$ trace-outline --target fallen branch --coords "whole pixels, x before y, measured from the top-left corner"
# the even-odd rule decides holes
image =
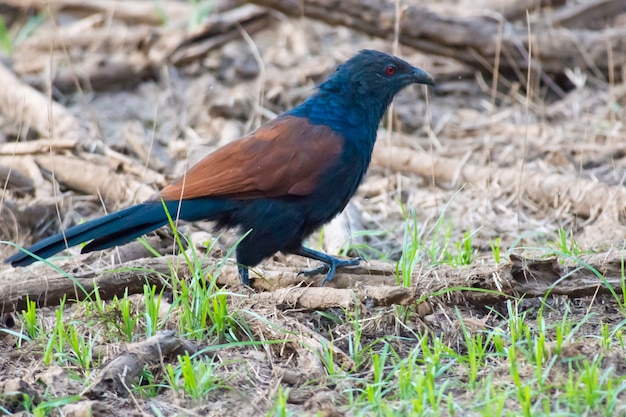
[[[626,13],[626,3],[622,0],[593,0],[586,2],[572,5],[571,7],[562,8],[554,12],[550,17],[550,23],[556,27],[559,26],[571,28],[589,28],[600,29],[606,26],[606,19],[610,19],[622,13]]]
[[[97,59],[93,59],[96,53],[80,63],[67,68],[63,68],[55,74],[52,84],[59,92],[66,94],[74,92],[79,88],[85,91],[114,91],[133,88],[141,82],[154,77],[154,70],[149,61],[142,53],[134,53],[130,52],[124,57],[114,57],[102,55]],[[40,77],[29,77],[28,84],[35,88],[43,91],[48,81]]]
[[[169,182],[163,174],[156,172],[143,164],[138,164],[136,159],[116,151],[107,146],[103,146],[103,156],[98,154],[82,154],[81,157],[88,161],[101,165],[105,165],[109,167],[114,171],[120,173],[128,174],[138,179],[142,184],[146,185],[155,186],[159,188],[165,187]]]
[[[364,280],[355,288],[347,289],[324,287],[300,287],[282,288],[275,291],[258,293],[251,296],[251,301],[269,305],[275,305],[282,309],[290,309],[294,308],[311,310],[335,308],[339,307],[351,311],[357,303],[371,307],[398,305],[409,305],[415,302],[419,297],[416,287],[382,286],[365,285]]]
[[[68,139],[62,138],[54,140],[47,138],[37,140],[22,142],[16,142],[0,144],[0,155],[15,155],[36,154],[47,153],[56,150],[70,150],[76,148],[78,141],[77,139]]]
[[[510,22],[522,19],[526,20],[527,13],[531,13],[540,8],[550,7],[554,8],[565,5],[567,0],[513,0],[502,12],[503,18]]]
[[[24,74],[42,74],[49,67],[50,59],[39,59],[51,50],[57,53],[59,60],[66,60],[64,50],[88,50],[89,59],[84,59],[71,65],[58,65],[52,81],[53,87],[63,93],[71,93],[80,88],[87,91],[105,91],[133,86],[146,79],[158,77],[158,69],[165,64],[186,65],[203,57],[212,50],[228,42],[242,37],[242,31],[252,34],[266,28],[270,23],[270,14],[268,10],[254,5],[244,5],[227,11],[212,15],[198,28],[189,33],[175,25],[171,27],[147,27],[143,26],[115,30],[108,26],[104,28],[94,28],[84,35],[71,25],[55,28],[36,35],[20,46],[14,55],[16,72]],[[38,75],[30,75],[27,82],[36,89],[43,90],[47,87],[48,79]]]
[[[557,174],[534,173],[513,168],[499,168],[479,166],[469,164],[461,165],[458,160],[436,156],[423,152],[396,146],[389,147],[382,144],[375,148],[372,160],[372,165],[399,171],[415,173],[428,178],[433,177],[440,181],[488,185],[495,182],[501,187],[521,188],[518,192],[534,201],[554,205],[556,199],[558,206],[566,206],[567,211],[585,217],[592,217],[596,215],[611,203],[611,207],[626,207],[626,188],[619,186],[612,186],[584,179]]]
[[[24,194],[32,192],[34,189],[34,183],[31,178],[26,175],[17,169],[9,166],[0,165],[0,188],[3,190],[8,189]],[[2,210],[2,206],[0,204],[0,210]]]
[[[47,155],[36,158],[36,163],[43,169],[53,174],[56,181],[73,190],[84,194],[99,195],[107,202],[116,204],[143,201],[149,198],[155,194],[155,190],[147,185],[127,175],[119,174],[115,172],[110,168],[102,163],[97,163],[74,157],[61,155]]]
[[[85,14],[102,13],[115,19],[137,24],[141,23],[151,25],[162,25],[167,19],[176,20],[187,19],[191,12],[191,5],[184,2],[166,1],[152,2],[125,0],[92,0],[88,1],[80,0],[2,0],[2,3],[21,8],[34,8],[40,10],[50,9],[60,12]]]
[[[443,265],[419,272],[413,279],[413,288],[401,288],[397,286],[394,265],[373,262],[359,267],[341,269],[327,287],[318,288],[323,276],[307,278],[298,275],[298,269],[268,263],[264,264],[262,278],[253,277],[252,286],[258,290],[272,286],[273,292],[252,295],[252,299],[263,303],[308,309],[339,307],[349,308],[357,301],[367,306],[408,305],[420,299],[427,300],[435,293],[444,292],[437,298],[439,302],[451,304],[469,303],[477,305],[494,304],[510,297],[527,296],[543,296],[548,293],[557,295],[582,296],[615,292],[621,293],[623,279],[622,270],[626,252],[610,252],[605,254],[593,255],[577,260],[563,259],[534,260],[512,256],[511,262],[499,264],[476,264],[463,268],[454,268]],[[189,268],[179,257],[165,256],[124,263],[113,268],[98,268],[72,273],[70,279],[67,274],[52,272],[42,267],[31,269],[3,269],[0,281],[0,312],[20,311],[26,307],[26,298],[32,300],[39,306],[55,306],[63,299],[73,302],[89,298],[97,285],[100,299],[108,300],[126,293],[131,294],[142,293],[144,285],[153,285],[160,289],[167,285],[173,273],[180,277],[190,276]],[[240,286],[237,265],[228,264],[222,267],[216,279],[219,285]],[[221,263],[208,259],[202,266],[203,270],[216,271]],[[312,285],[308,288],[284,287],[286,282]],[[601,280],[587,264],[604,276]],[[444,290],[458,288],[453,293]],[[98,254],[90,254],[93,260]],[[476,289],[480,291],[458,289]]]
[[[52,84],[55,90],[62,93],[68,93],[81,89],[87,91],[104,91],[131,87],[146,79],[154,77],[153,66],[148,54],[155,38],[162,32],[165,37],[167,29],[143,26],[123,27],[105,24],[107,17],[91,15],[74,23],[40,30],[30,37],[12,53],[14,71],[24,78],[24,82],[41,91],[45,91],[52,77]],[[70,59],[67,51],[71,51],[72,56],[82,56],[79,60]],[[107,27],[98,27],[99,24]]]
[[[73,26],[69,25],[36,32],[21,43],[19,50],[25,50],[30,54],[35,53],[46,54],[52,51],[61,52],[65,49],[77,48],[93,50],[95,44],[99,49],[109,53],[113,53],[123,48],[133,50],[140,49],[142,45],[149,43],[150,39],[154,34],[154,28],[143,26],[124,27],[124,30],[116,30],[108,25],[104,27],[90,26],[87,31],[82,26],[80,31]]]
[[[27,128],[33,128],[44,136],[49,136],[53,139],[62,138],[72,140],[79,140],[87,136],[80,127],[78,121],[61,105],[48,98],[38,91],[20,81],[13,73],[0,63],[0,86],[10,86],[10,88],[0,88],[0,113],[4,115],[10,120],[17,124],[23,125]]]
[[[579,30],[575,32],[565,29],[540,26],[534,27],[530,35],[533,54],[531,63],[529,59],[529,36],[527,27],[506,25],[505,30],[500,30],[501,21],[485,17],[445,17],[413,5],[404,8],[400,25],[400,43],[428,53],[454,58],[473,67],[486,74],[491,74],[497,54],[501,51],[500,70],[504,75],[517,77],[526,85],[525,75],[529,67],[547,82],[544,73],[551,75],[562,75],[565,68],[589,68],[607,79],[610,71],[621,76],[621,69],[626,63],[626,56],[622,52],[626,47],[626,28],[610,28],[600,31]],[[302,2],[287,0],[252,0],[252,2],[272,8],[294,17],[306,17],[323,21],[332,25],[344,26],[382,38],[394,37],[395,3],[385,0],[309,0]]]
[[[251,34],[267,27],[270,21],[269,13],[266,9],[253,5],[245,5],[235,9],[213,16],[199,28],[184,37],[178,43],[167,56],[167,60],[173,64],[179,66],[188,64],[205,55],[210,51],[232,40],[241,38],[241,30]]]
[[[49,197],[54,197],[54,193],[50,182],[44,178],[40,169],[35,162],[35,155],[26,154],[22,155],[0,156],[0,165],[8,167],[11,172],[14,170],[19,172],[32,181],[32,191],[36,198],[41,199],[45,199]]]
[[[126,350],[106,364],[94,384],[87,388],[82,394],[91,399],[102,399],[108,394],[112,393],[126,397],[130,392],[134,379],[139,375],[146,365],[162,362],[163,358],[167,358],[187,352],[191,355],[196,352],[192,343],[187,343],[176,336],[173,330],[160,331],[155,335],[144,341],[127,345]]]

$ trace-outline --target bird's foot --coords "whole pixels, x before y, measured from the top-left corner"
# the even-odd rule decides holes
[[[249,272],[248,267],[242,265],[238,265],[238,270],[242,284],[248,286],[250,286]]]
[[[302,271],[297,275],[303,275],[309,277],[324,273],[327,274],[326,275],[321,284],[322,287],[328,282],[332,280],[334,276],[337,267],[338,268],[348,266],[355,266],[359,264],[361,260],[360,258],[354,258],[345,260],[332,257],[327,261],[329,262],[323,261],[322,265],[312,269]]]
[[[302,275],[307,277],[311,277],[319,274],[326,273],[327,273],[329,269],[329,265],[324,263],[319,266],[315,268],[303,270],[298,273],[298,275]]]
[[[352,266],[358,265],[362,259],[358,258],[346,259],[340,259],[318,251],[309,248],[303,247],[290,251],[290,253],[305,257],[322,262],[324,264],[319,267],[310,270],[306,270],[299,273],[309,277],[315,275],[322,273],[327,273],[321,284],[323,286],[334,278],[335,271],[337,267]]]

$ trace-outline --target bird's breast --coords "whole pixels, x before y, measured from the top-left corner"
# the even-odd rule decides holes
[[[319,178],[319,185],[311,197],[316,203],[312,205],[312,216],[321,222],[325,222],[332,218],[343,210],[360,185],[364,178],[371,158],[371,151],[366,147],[360,146],[354,147],[347,143],[342,153],[333,164],[331,164]]]

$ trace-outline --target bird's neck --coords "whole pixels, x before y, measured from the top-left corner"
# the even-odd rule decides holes
[[[358,141],[373,148],[376,137],[377,128],[387,108],[390,103],[371,103],[331,91],[320,90],[302,103],[287,113],[298,117],[305,117],[313,124],[319,124],[328,126],[343,136],[347,141]]]

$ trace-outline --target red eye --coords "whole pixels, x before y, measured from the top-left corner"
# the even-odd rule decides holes
[[[396,67],[393,65],[388,65],[385,70],[386,74],[390,76],[395,74],[396,72]]]

